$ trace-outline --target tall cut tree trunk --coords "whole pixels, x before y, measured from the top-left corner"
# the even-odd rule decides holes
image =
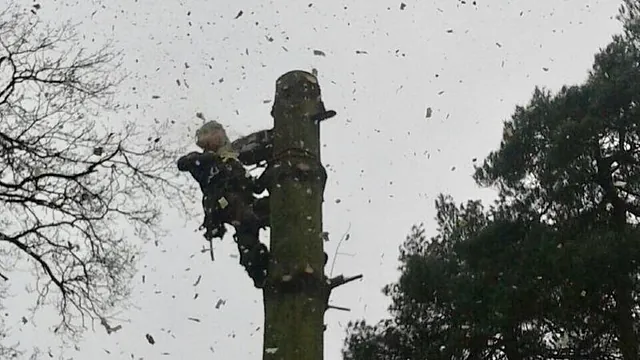
[[[264,338],[264,360],[323,360],[323,321],[328,294],[328,290],[324,274],[324,262],[322,234],[322,205],[326,173],[320,162],[319,122],[314,117],[324,110],[317,80],[312,74],[301,71],[292,71],[280,77],[276,84],[276,94],[272,113],[275,122],[273,155],[275,160],[271,162],[268,171],[272,172],[270,190],[271,227],[270,250],[273,259],[269,269],[269,279],[263,292],[265,315]]]

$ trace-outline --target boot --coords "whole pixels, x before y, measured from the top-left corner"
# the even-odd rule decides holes
[[[256,246],[250,252],[250,263],[247,268],[247,272],[254,282],[254,286],[257,288],[263,288],[268,275],[268,268],[270,259],[270,255],[267,248],[264,244],[261,243]]]
[[[252,248],[248,248],[238,243],[238,249],[240,253],[240,263],[245,269],[249,276],[253,280],[255,288],[262,288],[264,285],[267,278],[267,273],[270,257],[267,247],[263,243],[258,243]]]

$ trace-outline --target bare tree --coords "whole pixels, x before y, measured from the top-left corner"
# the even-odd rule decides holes
[[[54,303],[62,319],[57,330],[75,331],[84,328],[88,319],[103,319],[109,310],[127,297],[138,248],[129,238],[151,239],[162,234],[159,221],[162,209],[168,202],[186,211],[185,205],[193,193],[181,189],[174,166],[178,148],[170,151],[162,136],[169,130],[167,122],[143,130],[132,119],[108,123],[107,116],[123,112],[112,96],[123,79],[119,67],[119,54],[109,44],[93,52],[84,51],[72,24],[51,27],[38,21],[34,16],[9,8],[0,14],[0,215],[0,276],[5,281],[10,281],[10,272],[22,258],[28,260],[36,274],[37,304]]]

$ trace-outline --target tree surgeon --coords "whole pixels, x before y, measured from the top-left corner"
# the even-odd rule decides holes
[[[239,158],[239,154],[231,144],[222,125],[214,121],[208,121],[196,133],[196,144],[203,152],[192,152],[180,158],[177,163],[178,170],[190,173],[199,184],[203,194],[202,204],[205,215],[201,228],[205,229],[204,238],[211,242],[213,238],[222,238],[226,232],[224,223],[234,226],[236,232],[234,236],[240,255],[240,263],[246,270],[257,288],[262,288],[266,279],[269,260],[269,253],[267,247],[259,241],[259,230],[269,225],[269,209],[268,198],[256,198],[255,194],[261,194],[266,188],[265,180],[261,178],[255,179],[246,170]],[[258,151],[253,147],[253,158],[260,160],[262,151]]]

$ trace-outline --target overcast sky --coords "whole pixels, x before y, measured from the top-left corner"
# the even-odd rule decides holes
[[[433,235],[434,199],[441,192],[452,194],[458,202],[473,198],[492,199],[493,192],[477,188],[471,178],[473,157],[480,160],[500,143],[502,121],[508,118],[516,105],[528,102],[536,84],[557,91],[562,85],[583,82],[597,49],[606,45],[621,26],[614,18],[619,1],[551,0],[526,1],[448,0],[412,1],[347,1],[325,0],[321,2],[240,0],[236,1],[156,0],[62,1],[43,1],[37,13],[44,21],[78,21],[88,47],[112,38],[125,55],[124,67],[132,74],[122,88],[121,100],[140,105],[131,115],[143,124],[156,118],[177,120],[180,142],[192,143],[197,111],[226,125],[234,138],[272,125],[270,110],[276,79],[288,70],[317,68],[325,105],[339,114],[322,125],[323,160],[329,171],[324,208],[324,223],[331,240],[325,244],[331,266],[339,239],[349,229],[350,239],[342,244],[333,275],[364,273],[364,280],[338,288],[332,296],[332,304],[352,308],[352,312],[329,311],[326,315],[325,360],[339,360],[347,321],[364,318],[373,323],[386,315],[387,301],[380,288],[397,279],[398,249],[412,225],[423,221]],[[262,343],[262,297],[238,263],[236,247],[230,237],[216,243],[216,262],[200,251],[205,241],[195,230],[202,218],[185,219],[173,209],[166,208],[166,223],[174,230],[157,245],[147,243],[133,287],[132,307],[114,314],[123,329],[109,336],[99,325],[86,333],[77,350],[67,346],[64,359],[260,359]],[[6,320],[24,348],[38,345],[60,350],[48,327],[57,320],[52,312],[39,312],[34,320],[22,325],[23,308],[35,301],[23,291],[25,284],[13,284]],[[144,337],[149,332],[157,342],[151,346]],[[35,2],[20,0],[26,9]],[[320,49],[326,56],[313,55]],[[425,118],[429,106],[433,115]],[[185,184],[194,181],[185,175]]]

